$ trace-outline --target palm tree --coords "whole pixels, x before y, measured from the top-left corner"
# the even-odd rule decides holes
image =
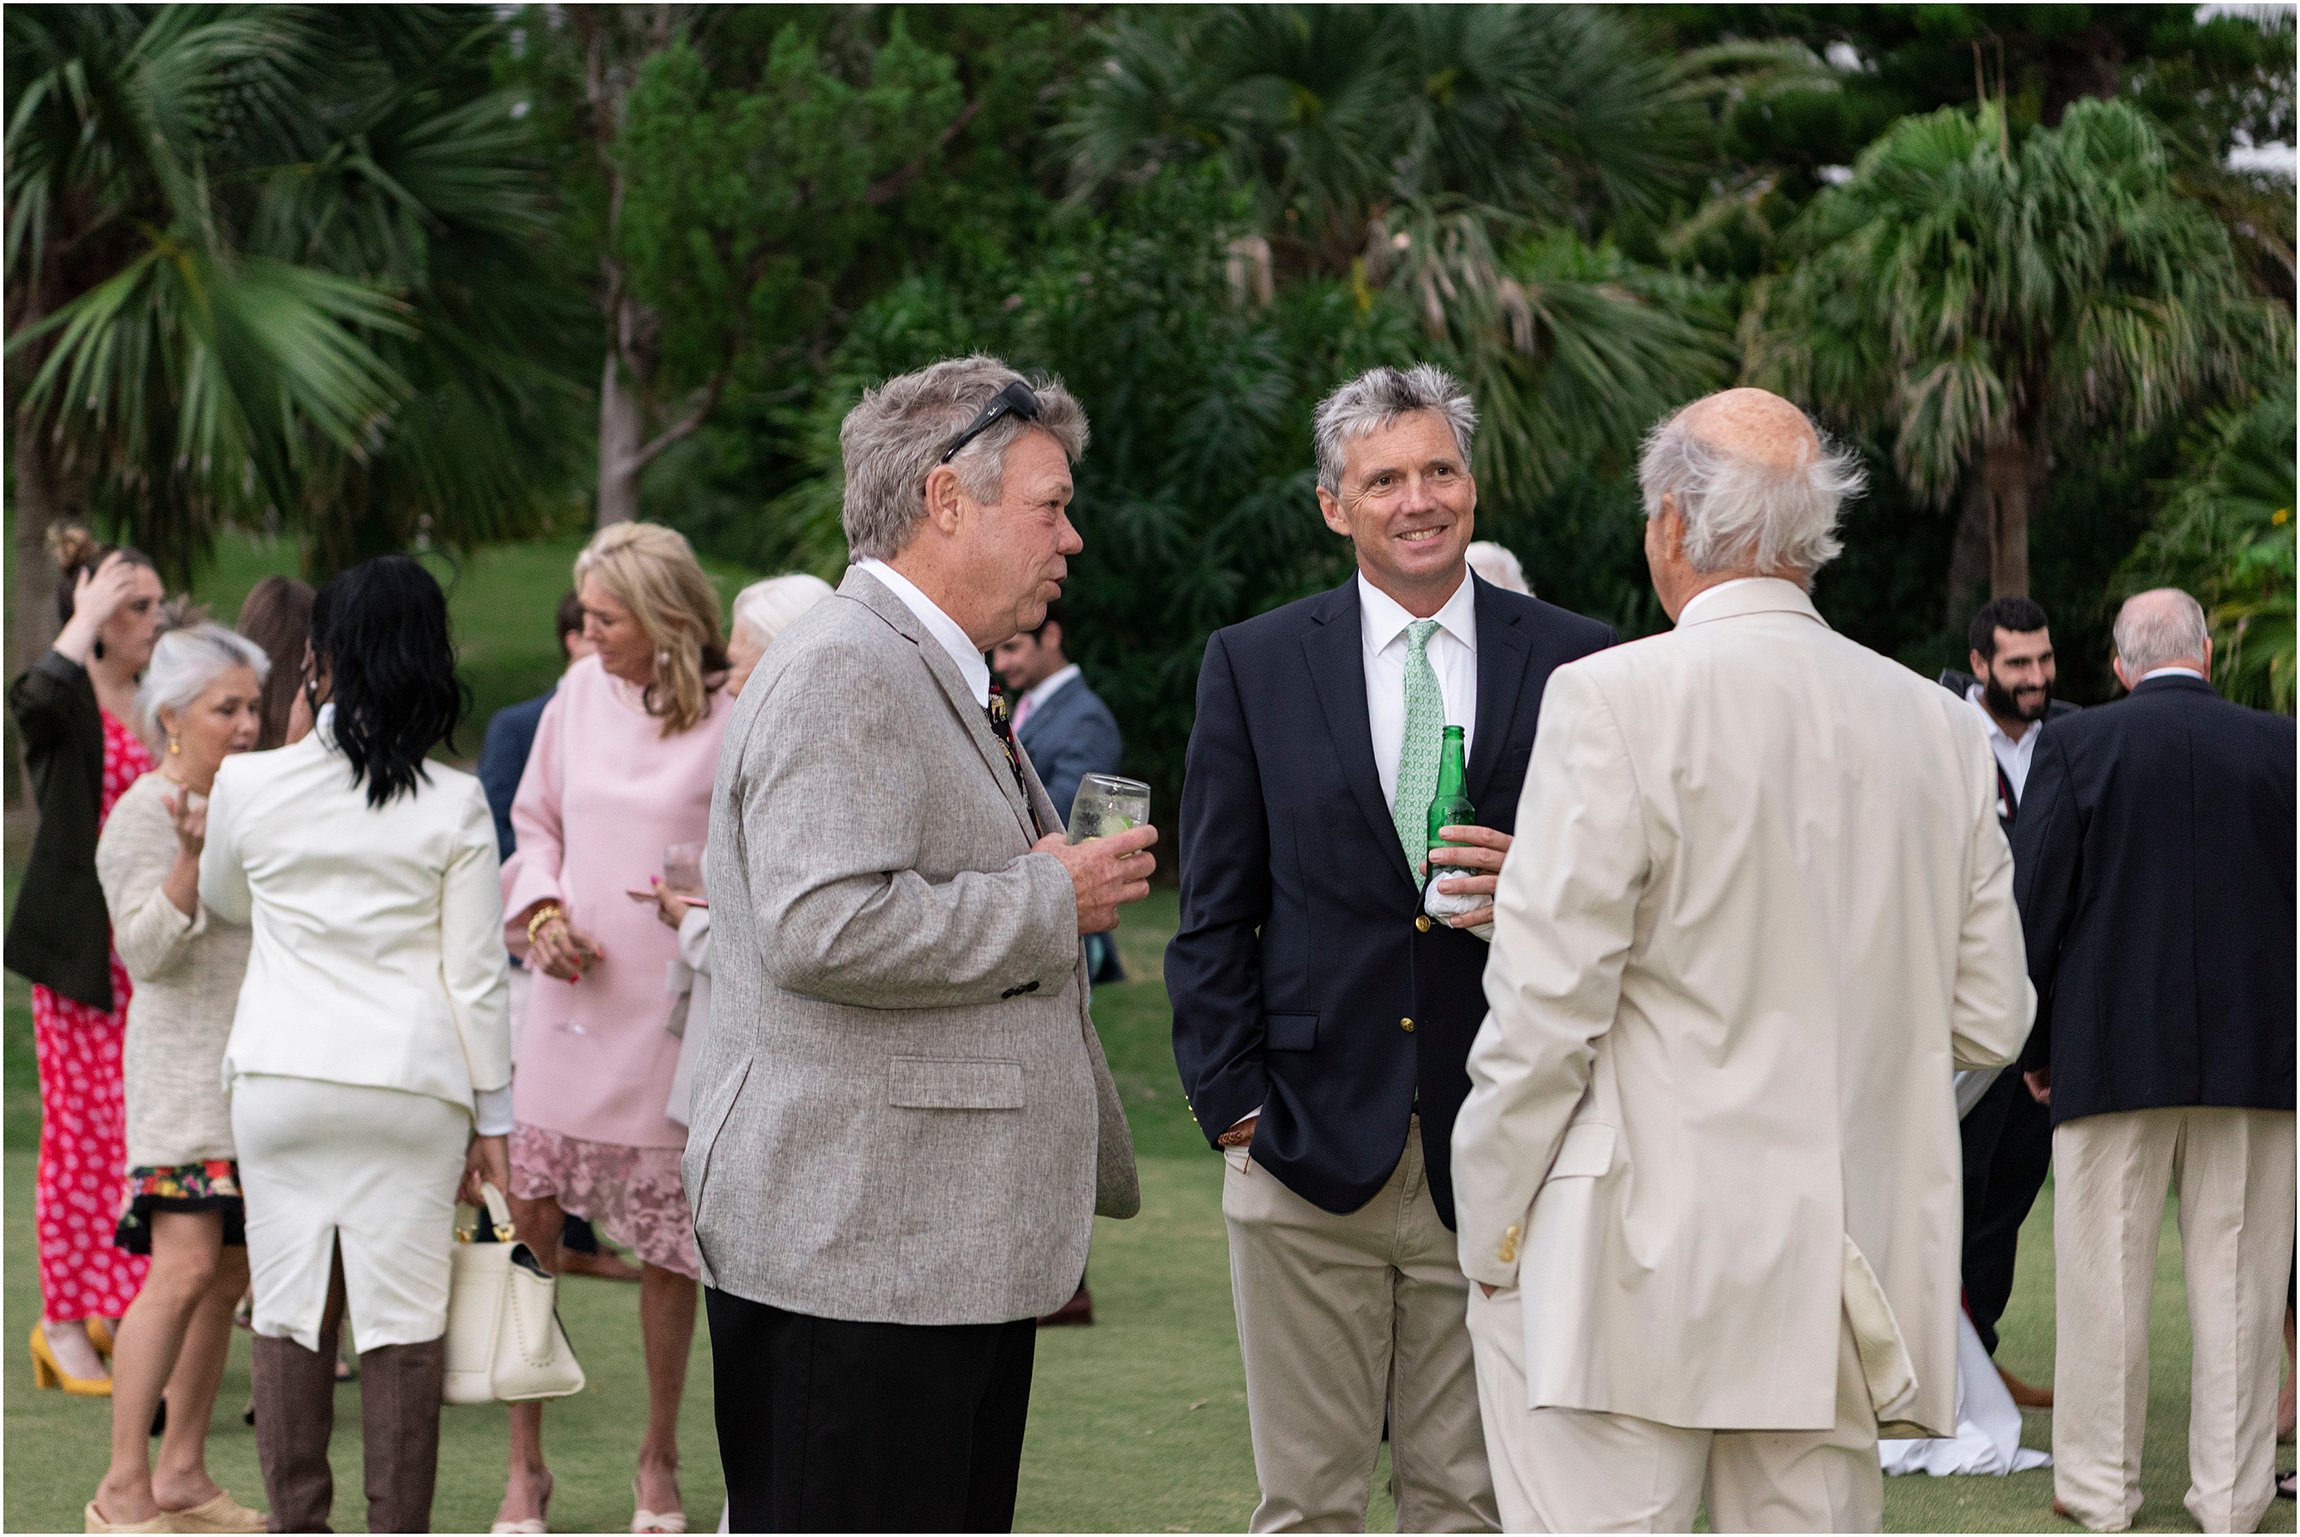
[[[122,529],[183,580],[223,518],[408,526],[429,513],[444,537],[493,524],[536,492],[507,483],[502,470],[552,394],[538,364],[541,212],[506,99],[484,97],[491,19],[443,7],[69,7],[18,8],[7,14],[8,408],[15,438],[15,640],[30,653],[46,642],[44,530],[57,516],[94,517]],[[340,563],[342,543],[320,539],[318,567]]]
[[[1692,284],[1634,268],[1602,236],[1621,215],[1658,216],[1699,164],[1715,59],[1688,70],[1615,12],[1591,7],[1244,6],[1127,13],[1110,29],[1105,67],[1084,77],[1059,133],[1080,191],[1147,180],[1165,166],[1213,161],[1253,207],[1254,244],[1283,276],[1349,282],[1365,306],[1387,291],[1421,320],[1428,348],[1467,374],[1489,423],[1479,442],[1480,474],[1499,496],[1543,491],[1592,444],[1621,451],[1658,412],[1726,376],[1721,310]]]
[[[1820,195],[1789,234],[1793,265],[1757,285],[1742,321],[1747,370],[1754,379],[1891,443],[1898,473],[1921,498],[1943,506],[1962,489],[1982,516],[1992,595],[2027,594],[2029,515],[2060,445],[2084,431],[2144,432],[2239,382],[2245,359],[2290,356],[2290,317],[2251,289],[2213,213],[2176,191],[2163,141],[2146,118],[2119,102],[2075,103],[2059,124],[2011,145],[1999,104],[1903,119],[1860,155],[1849,181]]]

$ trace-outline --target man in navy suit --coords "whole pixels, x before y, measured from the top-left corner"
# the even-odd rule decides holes
[[[992,664],[1013,703],[1011,728],[1038,772],[1058,813],[1067,820],[1081,780],[1088,773],[1117,774],[1124,749],[1118,724],[1108,706],[1084,681],[1080,667],[1065,654],[1070,628],[1064,604],[1057,599],[1037,630],[1016,635],[993,650]],[[1100,984],[1124,981],[1111,934],[1085,936],[1090,982]]]
[[[2209,681],[2212,646],[2204,611],[2188,593],[2162,588],[2130,598],[2114,623],[2115,670],[2130,696],[2059,720],[2040,736],[2013,836],[2015,883],[2039,1008],[2023,1061],[2030,1087],[2052,1112],[2057,1342],[2053,1439],[2055,1509],[2100,1532],[2126,1529],[2141,1507],[2140,1460],[2148,1393],[2150,1301],[2167,1190],[2175,1187],[2192,1338],[2187,1509],[2205,1532],[2255,1530],[2274,1494],[2279,1331],[2293,1251],[2295,1195],[2295,722],[2222,699]]]
[[[1201,1130],[1226,1156],[1224,1205],[1260,1498],[1252,1529],[1361,1530],[1386,1408],[1400,1530],[1476,1530],[1496,1527],[1453,1225],[1449,1135],[1468,1088],[1467,1053],[1486,1011],[1482,982],[1494,879],[1508,848],[1545,682],[1553,669],[1616,641],[1608,626],[1473,578],[1466,565],[1477,496],[1469,461],[1476,411],[1458,381],[1428,366],[1373,369],[1330,395],[1316,413],[1319,505],[1329,529],[1352,540],[1358,571],[1342,586],[1215,633],[1204,657],[1180,814],[1181,925],[1165,957],[1179,1070]],[[1440,890],[1484,904],[1445,919],[1424,911],[1424,829],[1445,726],[1465,728],[1468,792],[1481,826],[1458,831],[1435,861]]]

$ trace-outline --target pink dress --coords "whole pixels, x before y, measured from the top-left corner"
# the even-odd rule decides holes
[[[677,1169],[687,1132],[666,1115],[680,1041],[666,1028],[674,999],[666,985],[669,964],[678,958],[677,934],[657,921],[655,906],[626,896],[662,874],[666,846],[704,841],[719,748],[733,702],[715,692],[707,716],[690,730],[666,738],[661,720],[645,714],[637,689],[612,677],[591,657],[571,667],[543,713],[511,813],[518,846],[502,875],[508,940],[525,947],[525,911],[540,899],[559,901],[572,924],[598,941],[605,955],[574,983],[535,973],[516,1048],[512,1153],[515,1193],[528,1200],[551,1196],[654,1264],[692,1276],[697,1270],[691,1219]]]
[[[114,1239],[127,1187],[123,1051],[132,984],[116,952],[109,957],[114,1007],[108,1013],[35,984],[31,991],[35,1049],[42,1111],[34,1207],[45,1318],[59,1323],[93,1317],[120,1318],[140,1290],[149,1260],[118,1248]],[[145,744],[107,711],[102,716],[105,755],[98,828],[126,789],[154,767]]]

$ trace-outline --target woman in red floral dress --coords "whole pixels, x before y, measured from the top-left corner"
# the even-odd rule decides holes
[[[30,1339],[37,1381],[85,1394],[109,1394],[109,1380],[88,1322],[118,1320],[141,1286],[147,1262],[113,1243],[126,1183],[122,1056],[130,983],[110,945],[110,928],[93,862],[97,836],[117,797],[155,764],[146,746],[129,728],[137,678],[147,663],[161,622],[162,584],[147,558],[132,551],[105,551],[82,530],[65,528],[50,535],[62,571],[57,594],[63,627],[55,645],[11,685],[8,704],[21,732],[41,816],[6,941],[6,967],[30,980],[42,1113],[35,1208],[44,1309]]]

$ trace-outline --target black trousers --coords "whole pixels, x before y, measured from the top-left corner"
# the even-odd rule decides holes
[[[1011,1532],[1035,1351],[1035,1318],[999,1324],[933,1326],[839,1321],[798,1314],[708,1288],[705,1298],[714,1362],[715,1417],[734,1532]]]
[[[2052,1126],[2049,1108],[2034,1101],[2016,1064],[2009,1064],[1961,1123],[1964,1187],[1962,1278],[1967,1309],[1983,1345],[1993,1356],[1998,1344],[1996,1326],[2008,1304],[2013,1285],[2018,1234],[2046,1178],[2051,1158]]]

